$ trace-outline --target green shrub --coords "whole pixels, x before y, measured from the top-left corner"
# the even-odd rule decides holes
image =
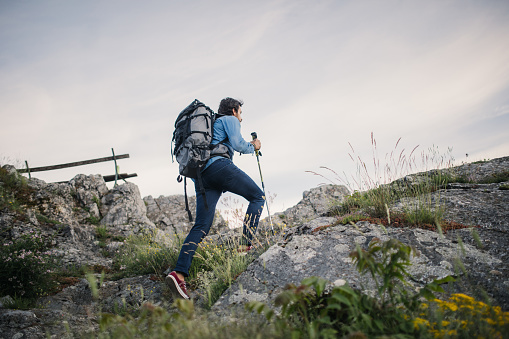
[[[37,220],[41,223],[56,225],[60,225],[61,223],[61,222],[51,219],[45,216],[38,213],[36,215]]]
[[[110,235],[107,226],[99,226],[97,227],[96,228],[96,236],[98,239],[102,239],[104,240],[110,237]]]
[[[155,233],[149,231],[143,234],[129,236],[124,242],[124,244],[114,256],[113,268],[117,271],[118,277],[125,277],[143,275],[152,273],[162,275],[167,268],[176,264],[178,254],[177,243],[163,244],[156,241]]]
[[[11,241],[5,241],[0,246],[0,275],[2,278],[0,281],[0,295],[8,295],[30,299],[36,298],[43,295],[54,286],[54,282],[52,278],[52,270],[55,266],[53,257],[49,250],[49,242],[44,239],[40,233],[31,232]]]
[[[0,167],[0,211],[6,208],[12,211],[21,211],[23,206],[33,206],[32,194],[34,190],[28,186],[26,178],[16,173],[10,173],[2,167]]]
[[[193,260],[190,270],[190,281],[205,291],[206,295],[206,307],[211,307],[223,293],[234,281],[236,277],[246,270],[248,266],[255,258],[251,255],[246,255],[237,251],[241,243],[234,242],[228,245],[218,245],[205,239],[198,248]],[[260,243],[262,251],[268,247],[268,243]]]
[[[88,217],[87,216],[86,221],[89,222],[91,224],[96,225],[98,226],[100,222],[101,218],[96,217],[92,215]]]
[[[499,172],[495,173],[484,179],[479,182],[479,183],[484,184],[497,183],[509,181],[509,171],[502,171],[504,172]]]

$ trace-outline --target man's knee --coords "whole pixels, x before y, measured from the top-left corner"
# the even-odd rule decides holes
[[[266,197],[265,196],[263,192],[264,191],[259,190],[254,196],[254,198],[250,201],[254,203],[259,203],[263,205],[265,202]]]

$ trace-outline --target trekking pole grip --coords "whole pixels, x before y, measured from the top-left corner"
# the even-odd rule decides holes
[[[253,140],[257,139],[257,133],[255,132],[253,132],[251,133],[252,139]],[[261,157],[262,155],[260,151],[255,149],[255,152],[258,156],[258,153]]]

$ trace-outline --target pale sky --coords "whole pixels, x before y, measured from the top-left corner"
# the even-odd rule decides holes
[[[272,213],[291,207],[301,199],[303,192],[326,181],[305,171],[321,171],[319,166],[326,166],[339,173],[355,174],[356,168],[349,155],[351,144],[364,161],[372,163],[371,132],[375,136],[381,162],[401,137],[397,153],[404,149],[408,152],[418,145],[416,153],[436,146],[443,153],[450,147],[457,162],[509,156],[509,1],[503,1],[213,1],[0,1],[0,162],[23,167],[26,159],[31,168],[110,156],[112,147],[117,154],[129,153],[131,158],[118,161],[121,172],[137,173],[139,177],[128,180],[138,185],[143,196],[183,194],[182,184],[177,184],[178,164],[171,161],[170,146],[174,121],[180,111],[196,97],[216,111],[221,98],[229,96],[244,100],[242,131],[246,141],[255,130],[262,142],[261,165],[267,193],[276,196],[271,207]],[[32,174],[48,182],[70,180],[76,173],[114,175],[113,162]],[[250,155],[235,156],[234,162],[260,184],[256,158]]]

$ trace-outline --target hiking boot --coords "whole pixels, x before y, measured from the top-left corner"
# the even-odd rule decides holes
[[[172,293],[175,297],[182,298],[187,300],[190,299],[189,295],[188,295],[185,281],[181,280],[177,275],[175,271],[173,271],[165,278],[165,282],[169,287]]]

